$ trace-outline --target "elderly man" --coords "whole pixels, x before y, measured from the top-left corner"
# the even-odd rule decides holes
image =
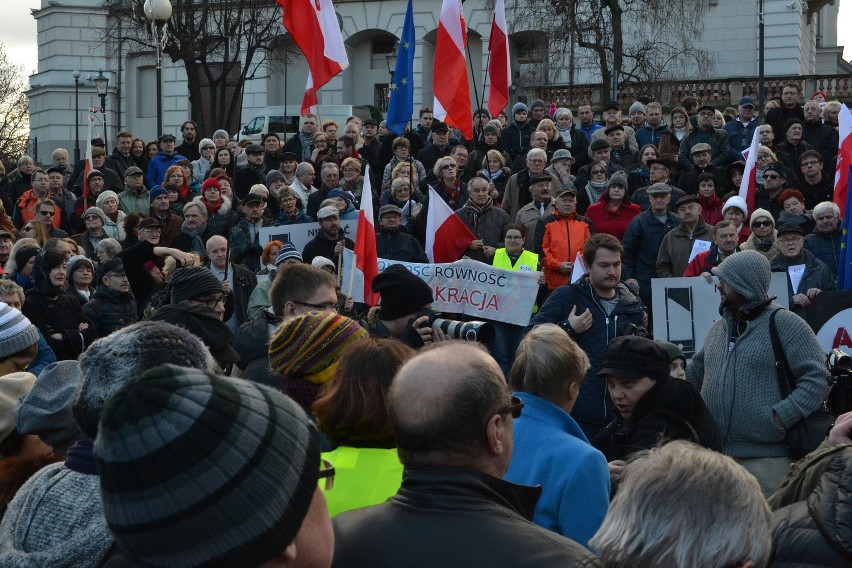
[[[147,214],[150,208],[150,191],[145,187],[143,173],[141,169],[135,165],[127,168],[124,177],[125,189],[118,194],[119,209],[127,214],[135,212]]]
[[[804,248],[827,266],[834,276],[838,274],[843,233],[839,207],[831,201],[825,201],[816,205],[813,209],[813,215],[816,223],[815,230],[810,234],[804,237]]]
[[[493,201],[489,193],[487,180],[481,177],[475,177],[468,184],[468,200],[464,206],[454,212],[459,217],[474,235],[476,239],[469,244],[465,253],[468,257],[481,262],[490,263],[497,248],[503,247],[503,237],[510,223],[509,217],[505,211],[494,206]]]
[[[671,172],[674,165],[673,161],[667,158],[663,157],[648,160],[649,181],[649,185],[644,187],[638,188],[631,197],[631,202],[637,204],[642,211],[647,211],[651,206],[651,201],[649,191],[650,187],[657,184],[666,184],[670,189],[671,198],[668,203],[668,207],[670,211],[674,212],[674,207],[678,200],[687,194],[681,189],[674,186],[674,182],[671,178]]]
[[[527,167],[512,175],[509,179],[506,186],[501,207],[507,213],[510,220],[515,219],[518,211],[532,200],[532,196],[530,192],[531,181],[533,177],[543,175],[547,162],[547,155],[543,149],[535,148],[527,152],[526,163]],[[551,188],[551,194],[559,188],[556,180],[552,177]]]
[[[729,163],[730,142],[728,132],[713,127],[712,121],[715,114],[715,109],[707,104],[698,108],[697,116],[698,124],[697,128],[687,133],[681,142],[678,157],[678,163],[685,172],[693,169],[697,166],[690,158],[693,153],[694,146],[701,144],[709,145],[712,163],[717,166],[723,167]]]
[[[434,121],[430,128],[431,136],[431,143],[417,153],[417,160],[421,162],[427,171],[431,171],[438,159],[445,156],[449,156],[451,151],[449,127],[446,123],[439,121]]]
[[[64,187],[64,171],[61,167],[53,165],[47,170],[48,178],[48,186],[50,193],[50,199],[55,202],[61,211],[63,220],[69,220],[74,213],[77,199],[73,193]]]
[[[737,228],[734,222],[730,220],[723,220],[716,224],[714,234],[714,242],[710,249],[696,255],[689,263],[683,275],[685,277],[703,276],[711,284],[713,280],[711,269],[720,264],[725,258],[739,251],[739,242]]]
[[[227,240],[223,236],[215,235],[208,239],[206,246],[209,270],[218,280],[222,281],[224,290],[233,299],[233,315],[225,322],[233,332],[248,319],[247,313],[249,299],[257,284],[257,279],[253,271],[232,262],[229,256],[229,249]]]
[[[499,367],[487,353],[471,344],[448,344],[420,354],[404,364],[392,383],[388,397],[390,418],[405,473],[399,493],[383,504],[343,513],[334,518],[335,542],[334,567],[404,565],[414,568],[439,565],[584,566],[594,562],[594,558],[577,543],[530,523],[531,509],[520,508],[520,494],[528,489],[502,480],[511,458],[513,421],[520,413],[523,402],[511,398]],[[531,506],[538,498],[539,490],[523,499]]]
[[[694,195],[698,193],[698,176],[704,173],[708,173],[713,174],[716,180],[716,187],[725,187],[724,174],[725,169],[713,163],[713,151],[711,146],[706,143],[697,143],[690,149],[691,168],[680,175],[677,186],[687,194]]]
[[[808,142],[816,151],[820,153],[823,159],[827,163],[835,163],[837,155],[839,133],[830,125],[823,122],[822,118],[823,110],[820,106],[819,102],[814,99],[805,103],[804,108],[803,137],[804,141]]]
[[[531,177],[529,189],[532,196],[532,201],[520,208],[515,218],[514,222],[524,226],[526,234],[532,237],[540,220],[551,215],[555,209],[555,200],[552,196],[553,178],[545,172]],[[533,237],[525,240],[525,248],[530,251],[535,251],[535,241]]]
[[[170,247],[186,252],[194,252],[203,260],[207,260],[206,242],[214,233],[207,224],[208,214],[207,209],[198,201],[192,201],[183,206],[183,222],[180,232],[168,243]]]
[[[577,253],[583,251],[584,244],[589,239],[592,229],[591,220],[577,214],[577,190],[569,185],[558,190],[555,194],[555,209],[552,214],[543,218],[537,223],[534,239],[534,251],[540,255],[542,268],[548,290],[552,290],[569,283]]]
[[[314,257],[321,256],[331,259],[338,266],[344,247],[351,250],[354,248],[354,242],[343,234],[340,227],[339,210],[334,206],[327,206],[320,209],[316,215],[320,230],[314,238],[306,244],[302,252],[303,263],[310,264]]]
[[[318,190],[313,185],[315,174],[315,169],[311,162],[300,162],[295,170],[295,178],[290,185],[298,199],[298,205],[300,209],[307,210],[309,197]]]
[[[412,236],[401,230],[401,222],[402,210],[397,206],[390,203],[381,207],[378,214],[379,224],[379,230],[376,235],[377,254],[379,258],[404,262],[429,263],[421,244]]]
[[[686,269],[697,241],[702,241],[708,248],[713,241],[714,227],[706,224],[701,214],[701,207],[698,197],[693,194],[680,199],[676,206],[677,214],[681,221],[679,225],[665,235],[661,244],[656,263],[657,277],[665,278],[682,276]]]
[[[100,242],[104,239],[108,237],[104,229],[107,217],[99,207],[89,207],[84,213],[83,218],[85,225],[85,232],[72,237],[75,242],[82,248],[87,258],[96,262],[98,261],[97,249]]]
[[[548,143],[549,141],[548,134],[543,131],[535,130],[530,134],[529,143],[530,149],[541,149],[547,152]],[[518,156],[511,165],[512,172],[517,173],[524,169],[526,165],[526,156]]]
[[[310,218],[318,219],[317,215],[323,201],[328,198],[329,191],[339,187],[340,174],[339,167],[334,163],[328,162],[323,165],[320,173],[321,181],[321,187],[316,191],[311,193],[308,199],[308,203],[306,212]]]
[[[795,313],[805,318],[812,299],[823,292],[837,289],[836,276],[822,261],[818,259],[809,251],[804,249],[804,238],[801,226],[791,223],[784,223],[777,226],[777,237],[779,252],[771,261],[771,271],[786,273],[790,300],[789,309]]]
[[[753,476],[728,457],[683,441],[675,441],[641,454],[624,468],[623,480],[600,529],[591,541],[591,546],[598,551],[604,566],[725,566],[762,567],[769,561],[772,543],[770,534],[771,512]],[[669,530],[670,526],[689,527],[688,530]],[[719,523],[722,517],[728,522]]]

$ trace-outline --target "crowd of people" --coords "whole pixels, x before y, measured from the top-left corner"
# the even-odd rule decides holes
[[[759,117],[748,95],[723,113],[690,97],[664,117],[661,104],[643,98],[629,104],[626,119],[619,103],[576,109],[519,102],[496,118],[478,109],[471,141],[421,108],[416,126],[397,136],[377,120],[352,117],[342,125],[307,114],[288,141],[268,132],[260,144],[234,141],[223,129],[204,139],[192,120],[152,144],[119,131],[111,155],[94,139],[91,168],[57,148],[44,168],[25,155],[0,185],[0,566],[412,566],[496,564],[518,566],[847,566],[851,563],[852,413],[842,414],[802,461],[794,461],[788,435],[822,407],[832,388],[823,350],[805,319],[814,297],[837,288],[843,218],[832,201],[839,104],[816,95],[802,105],[800,86],[791,82]],[[493,321],[493,342],[453,340],[435,321],[433,288],[402,263],[425,263],[429,197],[443,199],[473,235],[463,256],[501,269],[540,273],[538,294],[527,327]],[[651,278],[697,277],[716,284],[720,313],[696,354],[652,337]],[[378,255],[390,264],[371,281],[379,305],[355,303],[340,278],[345,248],[354,249],[340,222],[357,219],[365,191],[371,192]],[[752,136],[759,136],[756,204],[752,212],[738,193]],[[268,237],[267,227],[309,226],[315,235],[302,247]],[[768,292],[773,271],[786,274],[790,302],[780,306]],[[788,394],[776,384],[777,342],[794,383]]]

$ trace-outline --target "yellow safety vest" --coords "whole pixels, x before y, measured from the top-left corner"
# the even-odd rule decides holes
[[[346,511],[382,503],[397,493],[402,481],[403,467],[398,457],[397,449],[367,448],[360,448],[341,446],[330,452],[323,453],[322,457],[333,464],[335,471],[333,487],[326,492],[323,479],[319,479],[319,485],[325,495],[330,517]]]
[[[496,268],[515,271],[535,272],[539,270],[539,256],[531,251],[524,250],[513,266],[512,262],[505,248],[496,249],[492,264]],[[537,313],[538,307],[534,305],[532,313]]]

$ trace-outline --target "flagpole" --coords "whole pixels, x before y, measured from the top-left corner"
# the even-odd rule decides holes
[[[469,46],[469,43],[466,47],[467,53],[467,57],[471,74],[471,79],[473,83],[473,89],[476,105],[477,103],[477,109],[480,113],[483,110],[480,103],[479,94],[475,82],[475,76],[473,67],[472,62],[472,58]]]
[[[490,45],[489,46],[489,51],[487,56],[485,69],[482,88],[482,93],[481,100],[484,106],[485,102],[485,93],[486,89],[487,81],[489,77],[488,74],[488,70],[490,66],[490,60],[491,56]],[[482,134],[481,129],[480,130],[479,137],[481,138]],[[492,116],[492,119],[497,118]]]

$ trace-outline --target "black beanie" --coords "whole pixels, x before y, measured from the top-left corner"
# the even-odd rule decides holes
[[[224,292],[223,284],[206,268],[202,267],[188,267],[176,270],[172,276],[170,283],[171,293],[171,303],[176,304],[184,300],[188,300],[198,298],[207,295],[220,293]]]
[[[17,252],[14,258],[16,267],[18,271],[26,265],[31,258],[41,253],[41,249],[37,247],[33,247],[31,248],[25,248]]]
[[[372,280],[372,292],[380,294],[379,315],[382,319],[393,320],[418,311],[434,301],[431,287],[400,264],[396,264],[387,268]]]

